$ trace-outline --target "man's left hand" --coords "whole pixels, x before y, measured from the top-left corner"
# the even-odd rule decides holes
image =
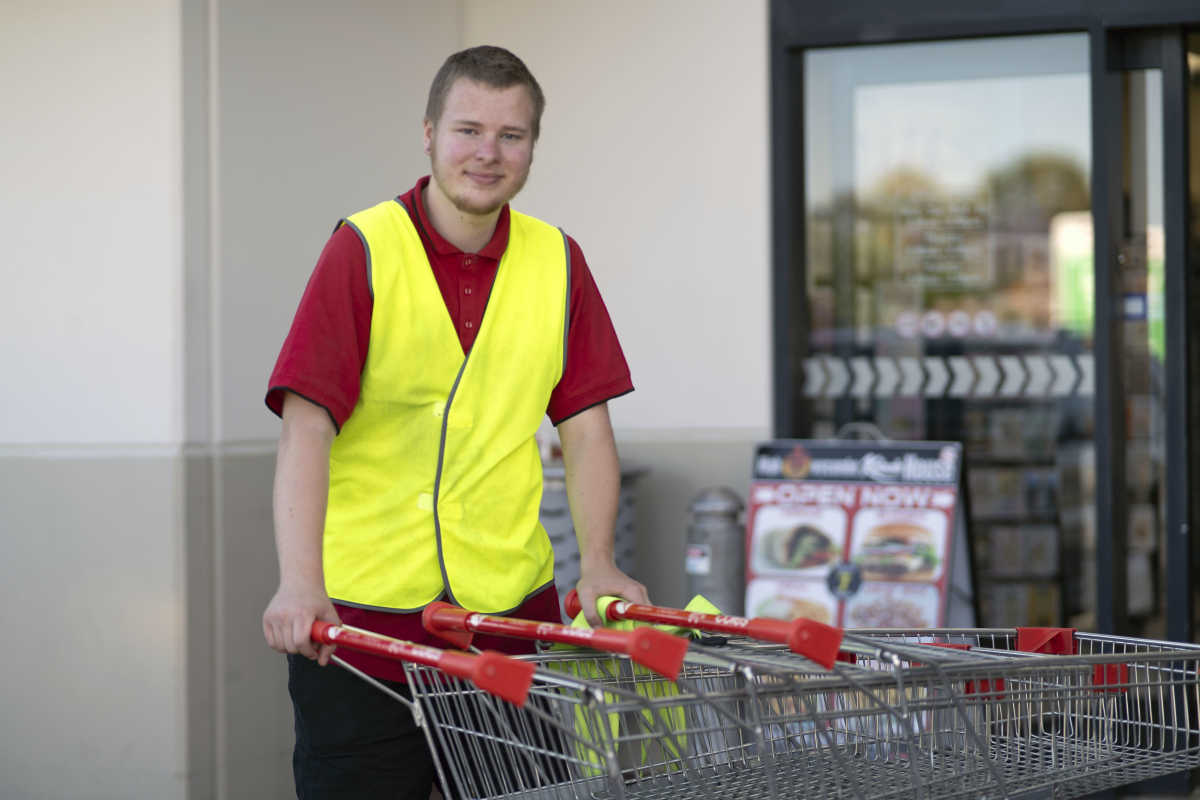
[[[649,602],[646,588],[617,568],[610,559],[594,564],[581,564],[581,576],[576,588],[585,617],[589,625],[594,628],[603,626],[596,605],[598,598],[602,596],[618,596],[632,603],[644,604]]]

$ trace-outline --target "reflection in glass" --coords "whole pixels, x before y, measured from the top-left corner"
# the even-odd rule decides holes
[[[1084,610],[1072,599],[1085,590],[1081,576],[1063,574],[1067,547],[1085,547],[1094,532],[1094,458],[1092,444],[1093,257],[1090,206],[1090,101],[1087,36],[1070,34],[814,50],[805,55],[805,139],[808,347],[796,428],[827,437],[854,421],[874,422],[889,438],[963,441],[968,458],[973,534],[984,625],[1053,625]]]
[[[1160,70],[1141,70],[1122,73],[1124,117],[1122,187],[1125,200],[1118,245],[1119,288],[1122,293],[1123,352],[1121,360],[1125,390],[1126,446],[1126,481],[1128,489],[1127,612],[1139,635],[1164,639],[1165,582],[1160,578],[1164,574],[1166,489],[1162,471],[1165,460],[1164,404],[1165,400],[1165,340],[1162,115],[1162,78]]]

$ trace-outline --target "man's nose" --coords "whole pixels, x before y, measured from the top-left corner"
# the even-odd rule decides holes
[[[497,137],[490,135],[483,135],[478,138],[476,149],[476,158],[483,161],[496,161],[499,157],[499,149]]]

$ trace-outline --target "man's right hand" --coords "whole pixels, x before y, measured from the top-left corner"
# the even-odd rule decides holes
[[[267,644],[279,653],[298,653],[316,661],[323,667],[327,664],[334,649],[333,645],[315,645],[311,639],[311,628],[314,621],[318,620],[340,625],[340,620],[329,598],[321,589],[310,587],[297,587],[281,584],[265,611],[263,617],[263,629]]]

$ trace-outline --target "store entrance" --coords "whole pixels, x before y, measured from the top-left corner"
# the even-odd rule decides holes
[[[1074,599],[1089,594],[1078,571],[1077,542],[1094,537],[1096,496],[1094,413],[1091,97],[1088,35],[1080,33],[813,50],[804,53],[807,351],[803,364],[803,403],[795,404],[796,424],[816,437],[834,436],[851,422],[872,422],[888,438],[962,441],[965,449],[981,626],[1058,625],[1085,611]]]
[[[1200,223],[1187,217],[1187,197],[1200,195],[1195,142],[1200,124],[1191,124],[1191,182],[1187,173],[1186,106],[1195,120],[1200,37],[1169,31],[1064,33],[809,49],[802,52],[803,223],[801,282],[788,297],[786,399],[776,420],[780,435],[833,437],[853,423],[870,423],[891,439],[957,440],[964,443],[981,626],[1070,625],[1081,629],[1192,640],[1191,497],[1198,496],[1191,439],[1200,428],[1186,376],[1200,374],[1195,324],[1188,319],[1187,236],[1198,253]]]

